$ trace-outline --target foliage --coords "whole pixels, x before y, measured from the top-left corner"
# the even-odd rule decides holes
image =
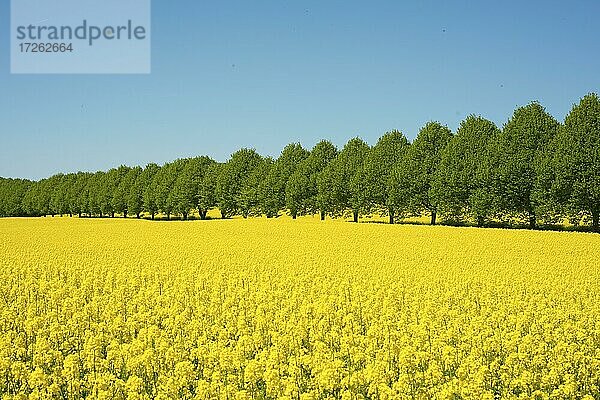
[[[202,179],[199,184],[198,191],[198,207],[201,220],[206,218],[209,210],[217,206],[217,194],[216,190],[217,186],[217,182],[221,169],[223,165],[218,163],[210,163],[206,168]]]
[[[600,100],[593,92],[580,100],[561,126],[537,101],[518,108],[500,130],[490,121],[473,114],[462,121],[455,135],[446,127],[437,122],[426,123],[411,144],[398,130],[385,133],[372,148],[359,137],[349,140],[340,153],[330,141],[322,140],[308,153],[299,143],[287,144],[277,159],[264,158],[254,150],[245,148],[237,151],[224,163],[217,163],[207,156],[173,160],[163,165],[149,164],[144,168],[123,166],[105,171],[58,174],[36,181],[0,178],[0,216],[27,216],[66,215],[84,217],[112,217],[116,216],[197,218],[206,219],[209,211],[218,208],[223,218],[257,216],[268,217],[314,215],[338,217],[389,217],[390,223],[403,218],[431,216],[431,223],[435,225],[439,213],[444,224],[465,223],[515,225],[560,224],[587,225],[600,232]]]
[[[431,216],[431,223],[435,225],[438,206],[432,194],[432,183],[441,161],[441,155],[452,137],[452,133],[447,127],[435,122],[428,122],[419,132],[412,144],[406,151],[406,155],[398,158],[398,162],[393,169],[388,181],[391,188],[391,203],[399,214],[419,215],[428,212]]]
[[[382,215],[389,215],[389,220],[392,224],[396,215],[396,206],[393,199],[394,193],[398,187],[392,181],[392,176],[397,165],[404,156],[409,146],[409,142],[403,134],[396,129],[383,135],[367,155],[360,173],[359,178],[364,183],[362,191],[359,191],[364,198],[359,202],[364,204],[367,212],[375,211]]]
[[[183,219],[187,219],[188,216],[193,209],[197,209],[201,217],[206,215],[207,210],[200,207],[200,194],[205,175],[207,170],[215,161],[205,156],[183,160],[183,166],[180,173],[178,173],[173,189],[174,205],[174,212],[182,215]]]
[[[4,217],[7,216],[25,216],[30,214],[24,204],[24,200],[32,185],[32,181],[21,179],[10,179],[0,178],[0,216]]]
[[[160,169],[158,165],[150,162],[144,169],[136,183],[135,195],[138,196],[140,191],[142,193],[143,205],[145,211],[150,214],[152,219],[158,211],[158,207],[155,196],[155,188],[154,179]]]
[[[299,143],[293,143],[288,145],[282,150],[281,154],[269,170],[268,174],[264,175],[260,181],[259,188],[262,212],[268,217],[277,216],[280,211],[286,208],[286,187],[289,180],[298,167],[300,163],[309,156],[309,152],[302,147]],[[294,217],[298,214],[298,210],[291,201],[290,214]]]
[[[180,159],[169,163],[167,163],[160,168],[155,175],[151,184],[152,196],[154,196],[154,201],[158,210],[167,216],[167,219],[170,219],[171,214],[177,211],[178,202],[180,199],[174,189],[179,175],[185,166],[186,160]]]
[[[326,210],[333,216],[344,215],[347,210],[351,210],[353,216],[354,222],[357,222],[359,214],[365,212],[368,206],[366,196],[363,195],[366,187],[366,182],[360,179],[364,161],[369,153],[370,147],[361,139],[357,137],[350,140],[339,153],[335,159],[331,161],[320,174],[318,178],[318,194],[322,208]]]
[[[490,142],[488,166],[491,170],[492,185],[491,189],[494,196],[497,212],[514,216],[524,219],[528,219],[532,228],[536,226],[536,211],[537,207],[534,194],[534,188],[542,167],[541,154],[556,134],[559,124],[539,103],[533,102],[526,106],[517,108],[512,116],[495,139]]]
[[[488,158],[488,142],[498,134],[498,128],[490,121],[479,116],[471,115],[462,121],[455,136],[451,138],[441,155],[440,163],[433,180],[431,192],[433,200],[447,219],[463,220],[470,217],[476,220],[478,225],[482,225],[491,212],[491,199],[489,189],[489,169],[485,166]]]
[[[275,215],[270,212],[276,212],[268,208],[269,204],[264,203],[266,199],[274,199],[273,191],[275,187],[271,186],[264,187],[265,177],[268,177],[275,166],[273,158],[267,157],[259,161],[255,168],[250,171],[248,175],[243,181],[239,194],[236,201],[238,205],[240,214],[245,218],[252,216],[261,216],[264,210],[269,218]]]
[[[294,210],[296,214],[301,215],[313,214],[320,212],[323,219],[328,207],[319,195],[318,186],[318,178],[321,173],[338,154],[336,147],[329,141],[323,140],[316,144],[306,159],[300,163],[286,184],[286,204],[289,210]]]
[[[258,167],[262,161],[262,157],[253,149],[244,148],[233,153],[228,161],[221,167],[217,178],[216,193],[218,206],[223,218],[234,215],[243,210],[239,200],[249,200],[242,197],[242,190],[246,181],[254,169]]]
[[[599,231],[600,207],[600,100],[596,94],[589,94],[582,98],[579,104],[575,105],[567,116],[564,123],[556,137],[553,146],[555,152],[551,164],[555,173],[550,193],[558,203],[563,204],[568,215],[576,222],[583,219],[591,220],[594,230]]]

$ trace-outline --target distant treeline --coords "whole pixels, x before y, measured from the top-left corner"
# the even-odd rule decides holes
[[[85,216],[148,216],[153,218],[160,212],[169,219],[174,215],[187,219],[194,209],[203,220],[208,210],[217,207],[224,219],[234,215],[275,217],[284,212],[292,216],[312,214],[335,217],[352,215],[355,222],[362,215],[377,213],[389,216],[390,224],[411,215],[429,214],[434,225],[439,214],[447,221],[476,223],[479,227],[491,223],[521,221],[533,228],[538,224],[557,224],[568,218],[573,224],[590,224],[597,232],[600,212],[600,101],[596,93],[585,95],[560,124],[537,102],[518,108],[501,129],[489,120],[472,115],[462,121],[456,133],[437,122],[428,122],[411,144],[400,131],[387,132],[371,147],[359,138],[353,138],[339,151],[330,141],[321,141],[310,151],[295,143],[287,145],[277,159],[261,156],[255,150],[245,148],[233,153],[227,162],[219,163],[206,156],[177,160],[163,165],[149,164],[143,168],[122,166],[105,172],[60,174],[35,182],[19,179],[0,179],[0,216],[35,216],[63,214]]]

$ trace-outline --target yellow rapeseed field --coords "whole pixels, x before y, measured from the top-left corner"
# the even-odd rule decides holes
[[[180,222],[153,222],[145,220],[50,218],[0,220],[0,391],[2,399],[78,399],[84,397],[108,399],[192,398],[197,399],[523,399],[600,399],[600,235],[593,234],[333,222],[321,222],[316,218],[245,219]]]

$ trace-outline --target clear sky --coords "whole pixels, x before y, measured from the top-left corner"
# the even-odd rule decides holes
[[[363,1],[242,1],[154,0],[152,4],[152,73],[148,75],[10,75],[9,45],[9,0],[0,4],[0,176],[38,179],[57,172],[94,171],[124,164],[137,165],[205,154],[223,162],[236,148],[253,147],[263,154],[277,156],[285,143],[298,142],[309,148],[324,137],[341,146],[356,134],[372,144],[386,131],[399,128],[411,140],[428,120],[438,120],[455,130],[462,119],[473,112],[502,125],[516,107],[537,99],[561,122],[574,103],[586,93],[600,90],[600,1]]]

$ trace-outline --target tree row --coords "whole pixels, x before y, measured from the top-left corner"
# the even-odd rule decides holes
[[[568,220],[574,224],[589,224],[598,232],[600,212],[600,99],[594,93],[584,96],[571,110],[561,124],[536,101],[517,109],[501,129],[484,117],[471,115],[461,122],[456,132],[437,122],[428,122],[411,143],[401,132],[395,130],[384,134],[373,147],[357,137],[349,140],[341,150],[325,139],[309,150],[296,143],[287,145],[276,159],[262,156],[252,149],[237,150],[225,163],[219,163],[206,156],[176,160],[163,165],[149,164],[144,167],[121,166],[107,171],[58,174],[39,181],[0,178],[0,216],[35,216],[65,214],[83,216],[147,216],[153,219],[159,213],[169,219],[174,216],[186,219],[193,213],[204,219],[209,209],[218,208],[223,218],[239,215],[276,217],[285,212],[291,216],[319,214],[321,218],[349,216],[357,223],[360,216],[373,214],[386,215],[390,223],[415,215],[429,215],[434,225],[440,215],[445,222],[472,223],[482,226],[492,222],[528,224],[532,229],[540,224],[556,224]]]

